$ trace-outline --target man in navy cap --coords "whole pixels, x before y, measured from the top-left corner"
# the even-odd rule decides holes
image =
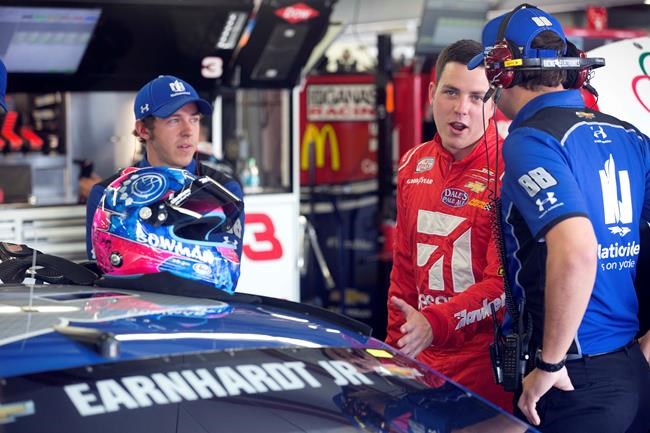
[[[506,290],[513,327],[509,342],[519,336],[529,356],[517,404],[523,415],[544,432],[647,432],[650,397],[650,336],[635,340],[639,330],[638,303],[633,282],[639,251],[639,222],[650,217],[650,139],[632,125],[586,107],[578,89],[588,85],[590,70],[604,64],[604,59],[589,59],[567,40],[557,19],[533,6],[523,5],[486,23],[482,38],[485,51],[467,64],[470,69],[483,65],[500,109],[513,120],[502,148],[506,168],[501,191],[501,235],[505,246]]]
[[[7,78],[7,71],[4,63],[0,59],[0,114],[5,113],[7,110],[5,99],[6,94]]]
[[[179,78],[163,74],[142,87],[137,94],[134,102],[135,126],[133,133],[145,148],[145,158],[135,165],[139,167],[162,166],[184,169],[198,176],[209,176],[220,183],[238,197],[243,198],[242,188],[235,179],[198,162],[195,156],[199,139],[201,115],[211,115],[212,109],[211,104],[201,98],[190,84]],[[89,258],[93,258],[91,242],[91,232],[93,216],[105,189],[120,174],[118,173],[93,186],[87,201],[86,228],[87,251]],[[241,258],[244,213],[242,212],[238,222],[223,236],[237,243],[237,252]]]

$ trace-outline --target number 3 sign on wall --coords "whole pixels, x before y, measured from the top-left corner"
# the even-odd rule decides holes
[[[272,220],[268,215],[260,213],[251,213],[246,215],[245,220],[245,242],[243,248],[243,252],[249,259],[259,261],[280,259],[283,254],[282,246],[275,233],[275,227]]]

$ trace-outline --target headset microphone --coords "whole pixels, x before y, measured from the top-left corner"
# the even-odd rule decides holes
[[[491,86],[485,94],[482,100],[484,102],[482,103],[487,103],[490,99],[495,93],[497,88],[493,86]]]
[[[487,103],[491,97],[492,99],[493,95],[495,104],[501,96],[502,89],[501,87],[491,86],[484,96],[483,99],[483,103]]]

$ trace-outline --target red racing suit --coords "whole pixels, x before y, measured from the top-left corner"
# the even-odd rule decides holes
[[[397,200],[397,224],[388,298],[388,325],[386,342],[396,347],[401,336],[400,327],[404,322],[403,313],[389,302],[392,296],[399,297],[420,311],[431,325],[433,336],[432,345],[420,353],[418,359],[478,394],[507,410],[512,411],[512,395],[494,382],[488,348],[493,339],[494,331],[490,305],[495,305],[500,320],[504,310],[503,270],[494,238],[494,210],[490,210],[490,198],[499,192],[503,163],[499,157],[498,177],[494,172],[496,165],[496,129],[491,121],[484,139],[480,140],[469,155],[458,161],[442,147],[439,136],[408,151],[402,158],[398,171]]]

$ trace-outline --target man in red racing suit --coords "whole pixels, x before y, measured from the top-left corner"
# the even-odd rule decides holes
[[[436,67],[438,82],[429,89],[433,112],[438,132],[432,141],[424,143],[412,149],[403,156],[398,171],[397,200],[397,224],[388,301],[388,319],[387,342],[428,365],[508,411],[512,411],[512,395],[495,383],[490,367],[489,346],[494,336],[491,306],[502,316],[505,300],[502,275],[503,271],[493,236],[494,211],[490,206],[490,199],[498,193],[503,164],[499,164],[496,174],[496,129],[492,121],[485,127],[482,119],[489,119],[494,106],[491,100],[484,102],[483,97],[489,87],[488,81],[479,75],[466,74],[466,63],[483,48],[474,41],[460,41],[451,45],[440,54]]]

